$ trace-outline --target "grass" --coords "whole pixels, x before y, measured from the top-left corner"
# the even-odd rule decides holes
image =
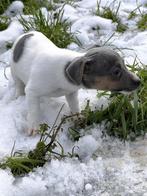
[[[108,107],[105,109],[101,108],[100,110],[91,110],[91,109],[88,101],[86,108],[82,111],[81,116],[81,117],[75,120],[74,121],[74,126],[70,128],[69,129],[69,133],[71,137],[73,140],[77,140],[81,137],[80,130],[82,128],[87,129],[94,124],[99,124],[104,123],[106,127],[107,133],[108,135],[117,137],[118,138],[125,141],[126,140],[134,140],[139,136],[144,136],[147,131],[147,70],[141,68],[137,68],[138,65],[134,62],[132,69],[132,71],[137,72],[137,73],[141,79],[142,84],[138,91],[137,91],[130,95],[115,94],[111,94],[109,97],[107,93],[106,94],[110,103]],[[98,97],[106,95],[104,91],[100,96]]]
[[[74,0],[53,0],[54,3],[65,3],[70,5],[74,5]]]
[[[43,15],[41,11],[39,9],[38,11],[32,10],[33,16],[29,18],[31,19],[28,21],[26,21],[26,19],[22,17],[21,17],[20,22],[23,26],[26,33],[27,32],[31,30],[34,30],[42,32],[45,35],[59,47],[62,48],[66,48],[70,43],[75,42],[76,42],[76,40],[70,30],[71,25],[67,20],[63,20],[63,16],[64,10],[63,12],[64,5],[58,12],[54,13],[54,11],[51,11],[49,16],[49,13],[47,17],[47,18]]]
[[[11,156],[7,157],[4,161],[0,163],[0,168],[3,169],[9,168],[14,176],[23,176],[28,173],[33,171],[35,168],[44,166],[45,163],[50,161],[52,159],[62,159],[66,157],[72,158],[73,157],[78,157],[78,156],[74,151],[74,146],[71,153],[64,154],[64,150],[62,146],[57,140],[57,136],[60,130],[62,130],[62,126],[65,121],[69,118],[71,118],[70,116],[68,117],[64,117],[61,121],[58,126],[56,125],[57,121],[58,118],[63,107],[64,106],[62,106],[55,120],[54,124],[50,127],[46,124],[42,124],[40,125],[40,129],[38,130],[40,134],[40,138],[34,150],[29,151],[29,152],[24,154],[24,153],[17,152],[13,153],[15,145],[15,143],[12,149]],[[60,150],[61,148],[61,152],[56,152],[54,148],[59,147]]]
[[[32,8],[36,10],[38,10],[42,7],[48,8],[46,9],[49,10],[53,10],[55,9],[54,5],[55,7],[55,3],[61,3],[72,4],[70,5],[74,4],[73,0],[67,0],[63,1],[55,0],[51,1],[45,0],[21,0],[24,4],[24,14],[31,14],[32,12]],[[14,0],[1,0],[0,3],[0,15],[4,13],[4,12],[8,7]]]
[[[23,175],[28,173],[32,171],[33,171],[34,168],[39,167],[44,165],[47,160],[45,156],[46,150],[46,146],[43,140],[40,140],[37,144],[34,150],[29,152],[26,154],[21,153],[17,152],[16,151],[13,155],[11,152],[11,156],[6,158],[1,164],[0,162],[0,168],[3,169],[9,168],[14,176],[23,176]],[[42,127],[39,129],[44,131],[45,133],[46,131],[45,126],[43,125],[40,126],[44,126],[42,130]],[[51,146],[50,145],[51,149],[53,148],[52,144]],[[49,148],[48,151],[50,150]]]
[[[133,11],[135,10],[131,11],[128,17],[128,20],[130,20],[136,17],[137,15],[135,11]]]
[[[0,31],[2,31],[8,28],[10,22],[8,18],[4,16],[0,16]]]
[[[134,18],[138,16],[139,17],[140,17],[139,21],[137,23],[138,30],[139,29],[143,31],[147,29],[147,14],[145,12],[141,12],[141,9],[139,8],[143,5],[140,5],[131,12],[130,13],[128,17],[129,20]],[[137,14],[136,13],[137,9],[139,11],[139,15]]]
[[[38,10],[42,7],[48,8],[46,9],[49,10],[53,10],[54,8],[53,3],[51,1],[43,0],[22,0],[22,1],[24,4],[24,14],[32,14],[32,9],[34,10]]]
[[[45,35],[59,47],[64,48],[66,48],[70,43],[75,42],[78,44],[78,42],[71,31],[71,26],[70,22],[67,21],[69,20],[63,20],[63,18],[64,10],[63,10],[65,3],[59,11],[55,12],[54,9],[53,4],[46,0],[35,0],[37,1],[31,0],[23,0],[24,6],[25,4],[25,8],[24,10],[25,14],[32,14],[29,16],[29,20],[22,16],[19,20],[22,25],[23,25],[25,33],[26,32],[33,30],[39,31],[43,33]],[[0,3],[0,9],[3,14],[4,11],[8,6],[11,2],[10,0],[3,1],[3,0]],[[0,30],[3,30],[7,28],[9,23],[8,24],[8,20],[6,20],[7,19],[3,17],[3,21],[1,18],[0,23]],[[50,12],[46,18],[42,12],[41,13],[40,7],[46,7]]]
[[[0,164],[0,168],[3,169],[9,168],[14,176],[23,176],[23,175],[28,173],[32,171],[33,171],[34,168],[39,167],[44,165],[47,160],[47,159],[45,156],[47,152],[45,143],[42,138],[42,134],[41,133],[41,138],[37,144],[34,150],[29,152],[26,154],[21,153],[17,152],[14,153],[12,152],[10,157],[8,157],[1,163]],[[40,126],[40,130],[38,131],[43,131],[43,135],[44,134],[47,132],[48,126],[47,126],[44,124]],[[53,148],[54,142],[50,147],[50,149],[48,147],[48,152],[50,151],[50,154]]]
[[[102,17],[107,19],[111,19],[114,23],[117,23],[117,30],[118,32],[122,32],[122,33],[127,30],[127,26],[122,23],[120,18],[118,14],[120,7],[121,1],[118,5],[117,9],[115,11],[114,8],[110,8],[110,5],[106,6],[103,7],[103,10],[101,10],[101,0],[99,1],[97,1],[97,8],[95,14]]]
[[[130,20],[136,17],[137,15],[136,11],[139,10],[140,12],[140,9],[141,5],[137,6],[133,11],[131,11],[128,17],[128,20]]]
[[[140,19],[137,23],[138,29],[142,30],[143,31],[147,29],[147,14],[145,13],[143,14],[142,14]]]
[[[3,14],[8,7],[13,1],[14,0],[1,0],[0,3],[0,15]]]
[[[49,10],[52,10],[53,8],[53,4],[50,2],[46,0],[22,0],[22,1],[24,4],[24,14],[31,14],[32,10],[32,8],[36,10],[40,9],[40,7],[46,7],[48,11]],[[0,3],[0,15],[4,13],[4,12],[8,7],[14,0],[1,0]]]

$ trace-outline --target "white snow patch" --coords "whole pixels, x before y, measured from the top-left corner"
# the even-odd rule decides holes
[[[11,17],[13,17],[17,15],[19,15],[23,13],[24,5],[22,1],[16,1],[12,2],[12,3],[5,12],[4,15]]]
[[[94,28],[98,27],[103,30],[112,31],[114,31],[116,29],[116,25],[111,23],[113,22],[109,19],[106,19],[99,16],[86,16],[82,18],[77,21],[72,25],[71,30],[73,32],[79,31],[81,28],[87,32],[90,30],[92,30],[93,26]]]
[[[64,21],[65,19],[71,22],[75,22],[78,18],[79,20],[78,12],[77,11],[73,6],[66,4],[63,9],[64,10],[63,19]]]
[[[93,136],[89,135],[85,135],[87,136],[83,136],[81,139],[80,137],[79,141],[74,145],[78,147],[77,149],[76,147],[76,152],[77,152],[80,158],[80,159],[89,160],[93,154],[97,149],[98,147],[98,143]]]
[[[10,24],[6,30],[0,32],[0,54],[1,54],[7,50],[6,44],[7,45],[9,43],[13,43],[19,35],[20,36],[23,32],[23,28],[19,22],[17,21],[19,20],[13,20]]]
[[[0,169],[0,195],[3,196],[10,196],[14,195],[14,193],[15,189],[11,187],[13,186],[11,185],[13,184],[14,178],[11,174],[10,172],[6,171]]]
[[[91,191],[92,189],[92,185],[89,183],[88,182],[85,186],[85,190],[87,191]]]

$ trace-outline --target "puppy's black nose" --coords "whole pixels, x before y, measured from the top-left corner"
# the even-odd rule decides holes
[[[133,85],[137,87],[141,84],[141,80],[139,79],[137,79],[133,81]]]

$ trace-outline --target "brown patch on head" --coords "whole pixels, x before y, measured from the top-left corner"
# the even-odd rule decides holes
[[[86,84],[85,86],[89,87],[87,88],[102,90],[107,90],[111,91],[115,89],[120,89],[120,82],[112,80],[110,76],[99,76],[91,78],[88,78],[88,76],[85,76],[84,79],[85,84]]]
[[[131,72],[127,71],[126,73],[123,73],[123,76],[121,78],[117,79],[112,76],[113,75],[99,76],[93,76],[89,77],[88,75],[84,75],[83,78],[83,83],[87,88],[100,90],[117,91],[130,91],[134,90],[139,86],[140,82],[139,78],[134,76],[133,78],[133,74]]]
[[[113,80],[112,80],[110,76],[104,76],[100,77],[96,77],[94,83],[95,88],[101,90],[108,90],[110,91],[116,89],[120,89],[121,83],[122,82],[118,81],[117,82]]]

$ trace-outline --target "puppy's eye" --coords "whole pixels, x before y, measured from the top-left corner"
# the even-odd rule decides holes
[[[16,12],[12,10],[10,12],[13,14]]]
[[[120,78],[122,73],[120,68],[118,67],[117,67],[113,69],[112,74],[114,77]]]
[[[91,71],[91,61],[89,61],[85,62],[84,74],[85,73],[90,73]]]

